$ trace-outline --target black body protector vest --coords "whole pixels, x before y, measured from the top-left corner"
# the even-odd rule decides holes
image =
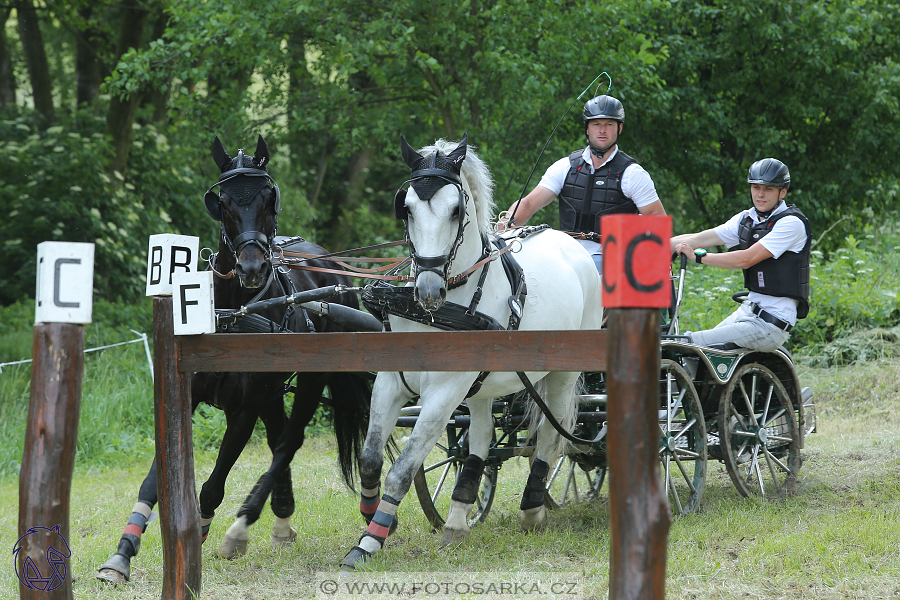
[[[806,317],[809,311],[811,230],[809,221],[795,205],[789,205],[787,209],[763,222],[755,223],[749,215],[741,222],[739,230],[740,244],[735,249],[747,249],[769,233],[780,219],[790,216],[798,217],[804,225],[807,238],[803,249],[799,252],[786,251],[777,260],[773,257],[766,259],[747,269],[743,269],[745,287],[751,291],[771,296],[792,298],[799,301],[797,309],[797,317],[801,319]]]
[[[569,156],[570,168],[559,196],[560,229],[564,231],[575,231],[585,233],[600,232],[599,216],[622,213],[639,213],[636,204],[622,193],[621,186],[622,175],[628,166],[636,163],[635,159],[619,150],[613,159],[591,174],[590,167],[582,158],[583,149],[574,152]]]

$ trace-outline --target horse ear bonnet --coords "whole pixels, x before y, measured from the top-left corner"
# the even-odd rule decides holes
[[[460,165],[453,162],[450,158],[439,152],[436,152],[423,158],[413,167],[413,171],[436,168],[460,174]],[[429,201],[437,191],[448,184],[448,181],[435,176],[427,176],[415,180],[411,184],[419,198],[425,201]]]
[[[231,197],[233,201],[239,205],[249,204],[264,188],[271,184],[267,177],[243,175],[239,175],[222,183],[220,188]],[[224,172],[233,170],[238,168],[265,169],[258,166],[253,157],[247,156],[240,151],[238,157],[233,158]]]

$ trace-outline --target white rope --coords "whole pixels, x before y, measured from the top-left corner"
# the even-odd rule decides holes
[[[153,380],[153,365],[147,335],[143,333],[133,330],[129,330],[137,335],[142,336],[137,339],[116,343],[94,348],[85,349],[84,353],[92,352],[129,344],[143,342],[150,370],[151,380]],[[34,359],[28,359],[17,361],[0,363],[0,373],[3,373],[3,366],[9,366],[30,363]]]

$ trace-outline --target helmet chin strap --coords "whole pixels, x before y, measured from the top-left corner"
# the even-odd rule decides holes
[[[783,201],[780,197],[778,203],[774,207],[769,210],[764,212],[757,210],[758,216],[762,219],[766,219],[780,206]]]

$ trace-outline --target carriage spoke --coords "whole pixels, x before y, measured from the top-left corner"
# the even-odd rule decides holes
[[[434,494],[432,496],[432,503],[435,503],[445,481],[450,468],[451,464],[447,463],[445,468],[439,480],[436,485]]]
[[[752,432],[745,431],[739,430],[729,430],[730,434],[742,437],[751,438],[757,438],[757,434]]]
[[[739,385],[742,397],[748,410],[748,416],[753,419],[755,413],[753,408],[752,403],[747,393],[743,380],[739,381]],[[755,385],[755,377],[754,379],[754,387]]]
[[[431,471],[435,469],[453,462],[457,458],[453,457],[449,457],[439,461],[429,466],[424,468],[425,473],[429,473]],[[442,483],[443,477],[447,477],[446,476],[447,469],[445,469],[444,475],[441,480]],[[447,468],[449,469],[449,465]]]
[[[765,488],[759,463],[758,450],[759,452],[759,445],[755,445],[753,452],[753,456],[751,462],[751,478],[754,472],[757,476],[759,487],[762,496],[765,496]]]
[[[690,429],[694,427],[697,423],[697,418],[692,418],[689,422],[683,425],[679,431],[673,438],[677,440],[689,432]]]
[[[790,438],[779,436],[768,436],[768,441],[776,441],[780,442],[789,443],[793,441],[792,438]]]
[[[673,457],[675,461],[692,494],[696,491],[691,478],[686,471],[680,459],[676,453]]]
[[[786,473],[791,473],[790,469],[777,457],[770,452],[767,448],[762,448],[768,460],[772,460],[776,464]]]
[[[771,454],[764,449],[764,456],[766,460],[768,468],[775,486],[777,492],[780,490],[781,486],[774,468]]]
[[[700,455],[697,453],[692,451],[685,448],[677,448],[672,456],[680,457],[688,459],[699,459]]]
[[[760,424],[768,423],[767,417],[773,392],[774,392],[774,386],[770,384],[768,393],[765,402],[764,408],[761,415]]]
[[[773,421],[777,420],[780,417],[786,413],[786,409],[781,408],[776,414],[769,419],[763,422],[762,427],[769,427]]]
[[[671,476],[670,467],[670,462],[667,456],[666,467],[666,476],[667,484],[674,498],[677,509],[679,514],[683,513],[683,507],[677,489],[675,485],[674,480]]]
[[[563,454],[558,461],[551,475],[548,480],[546,487],[549,490],[555,481],[566,458],[565,454]]]
[[[568,498],[568,491],[571,485],[574,492],[574,498],[576,502],[581,500],[578,492],[577,483],[575,477],[575,473],[576,463],[573,461],[570,462],[570,467],[564,491],[563,499]]]

